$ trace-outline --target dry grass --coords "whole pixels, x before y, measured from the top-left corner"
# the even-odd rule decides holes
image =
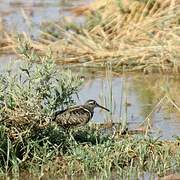
[[[0,16],[0,53],[9,53],[9,50],[10,52],[12,48],[12,44],[11,39],[7,38],[8,37],[6,33],[6,29],[5,28],[2,20]]]
[[[31,46],[42,54],[51,51],[54,58],[59,63],[82,63],[85,65],[94,63],[99,64],[103,62],[111,61],[114,66],[113,67],[117,70],[126,69],[131,71],[138,70],[146,72],[156,71],[171,72],[180,72],[180,64],[179,60],[180,54],[180,38],[179,34],[180,30],[179,22],[180,12],[180,2],[172,0],[163,1],[157,0],[153,2],[149,0],[146,3],[135,0],[131,1],[108,0],[106,1],[97,1],[88,7],[87,6],[71,9],[76,14],[81,14],[83,13],[88,14],[86,25],[82,28],[72,32],[73,27],[69,27],[70,31],[64,30],[60,24],[51,24],[53,31],[51,32],[43,31],[40,40],[32,40],[25,36],[24,37],[29,40]],[[59,33],[59,36],[55,36],[52,32],[56,29]]]

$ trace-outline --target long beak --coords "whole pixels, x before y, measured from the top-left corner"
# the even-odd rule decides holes
[[[97,107],[101,108],[107,111],[111,111],[110,110],[98,104],[97,103]]]

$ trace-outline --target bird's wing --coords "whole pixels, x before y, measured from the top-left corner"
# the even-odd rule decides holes
[[[57,116],[63,113],[69,109],[64,109],[66,110],[58,110],[54,112],[52,117],[52,121],[56,121]]]
[[[85,108],[81,106],[76,106],[78,107],[75,107],[68,109],[63,112],[61,112],[58,114],[57,114],[56,118],[56,122],[61,125],[64,126],[75,126],[79,124],[83,124],[88,122],[90,120],[91,116],[91,112]]]
[[[75,107],[71,107],[64,110],[58,110],[54,112],[53,116],[54,118],[52,119],[56,120],[57,116],[59,116],[67,111],[72,111],[72,110],[77,108],[79,106],[73,106]]]
[[[56,116],[63,113],[69,109],[64,109],[66,110],[59,110],[55,112],[55,116]]]

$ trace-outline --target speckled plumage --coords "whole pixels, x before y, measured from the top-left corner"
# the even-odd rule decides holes
[[[64,128],[68,128],[76,126],[80,126],[85,124],[89,122],[93,116],[95,107],[99,107],[108,111],[110,111],[97,103],[97,102],[93,100],[89,100],[83,105],[77,106],[68,108],[68,109],[60,111],[55,112],[53,120],[60,126]]]

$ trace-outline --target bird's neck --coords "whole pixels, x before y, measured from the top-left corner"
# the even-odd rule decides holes
[[[84,105],[83,107],[89,111],[91,115],[91,118],[93,116],[94,112],[94,108]]]

